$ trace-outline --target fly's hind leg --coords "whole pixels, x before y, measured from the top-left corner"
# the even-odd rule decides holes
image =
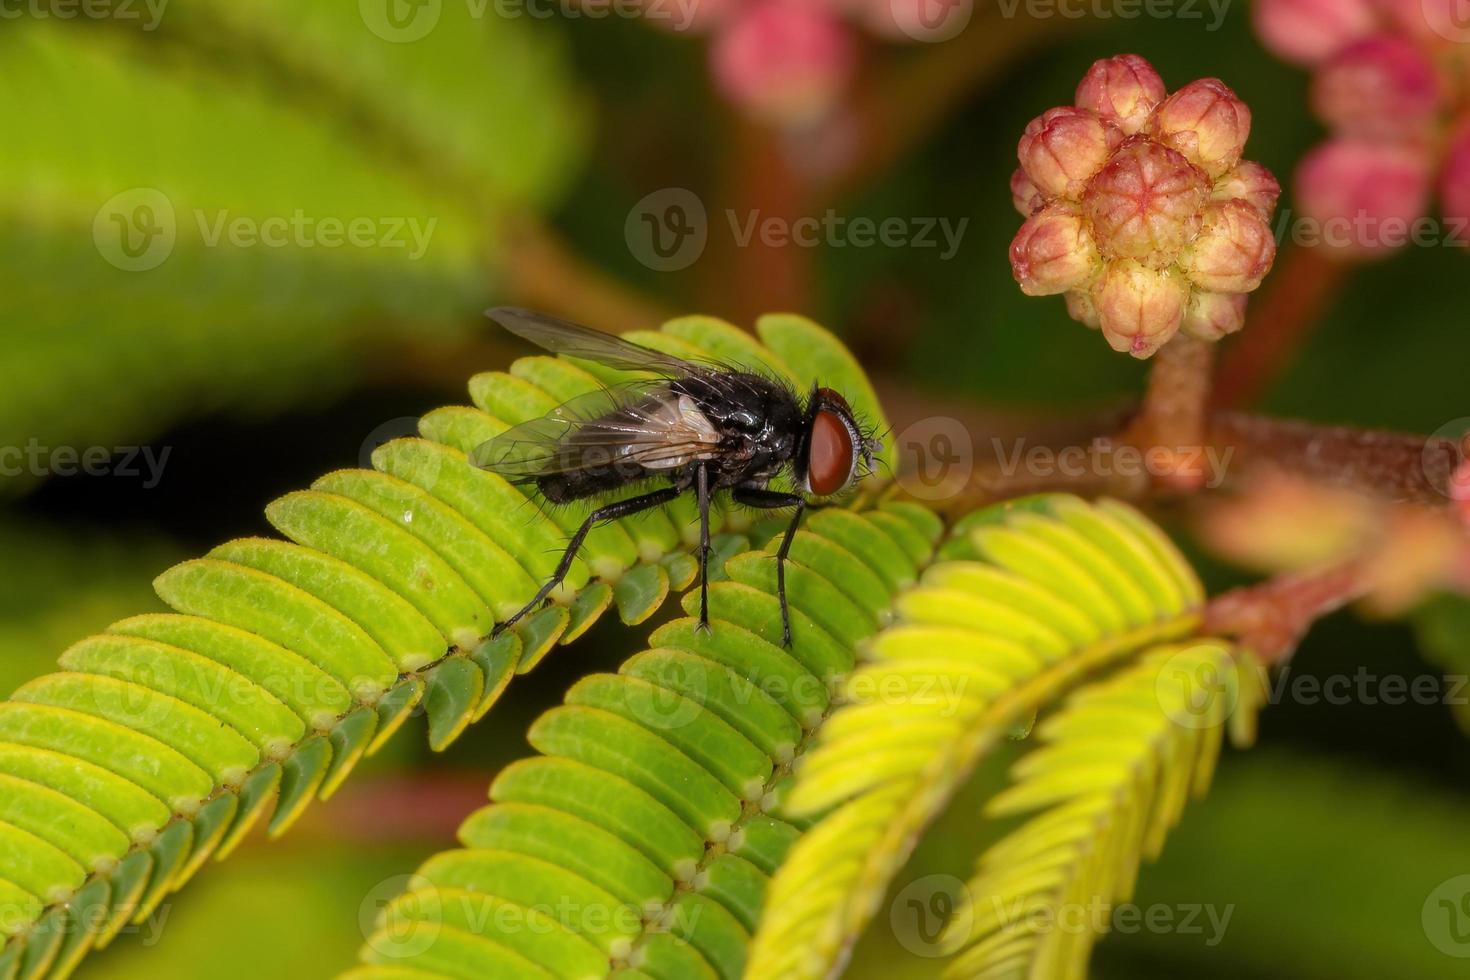
[[[623,518],[668,503],[684,492],[680,488],[670,486],[642,495],[604,505],[591,513],[572,536],[553,574],[528,603],[513,615],[494,627],[491,636],[497,636],[514,625],[537,607],[566,577],[587,535],[596,524]]]
[[[793,516],[785,531],[777,553],[777,589],[783,628],[783,646],[790,648],[792,644],[792,638],[785,580],[785,565],[795,533],[808,505],[804,497],[798,494],[773,491],[760,487],[736,487],[731,495],[737,503],[760,509],[778,509],[794,507]]]

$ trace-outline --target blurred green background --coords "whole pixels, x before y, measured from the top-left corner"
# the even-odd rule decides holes
[[[1244,4],[1232,4],[1219,31],[1202,19],[1007,19],[984,7],[963,35],[942,45],[870,45],[854,97],[889,109],[833,178],[793,177],[792,147],[723,103],[710,91],[704,41],[621,18],[508,18],[445,0],[437,28],[408,44],[383,40],[356,3],[176,1],[155,26],[23,14],[0,23],[0,366],[0,446],[36,446],[48,461],[0,481],[0,695],[49,668],[65,645],[123,615],[159,607],[148,582],[168,564],[233,536],[266,532],[263,504],[404,431],[402,419],[463,398],[463,380],[517,353],[490,332],[478,311],[506,298],[626,328],[646,313],[701,311],[744,322],[761,309],[792,306],[844,335],[887,389],[1000,420],[1078,417],[1113,410],[1141,388],[1144,370],[1068,319],[1059,300],[1027,300],[1014,286],[1004,251],[1018,224],[1007,189],[1016,137],[1032,115],[1063,102],[1094,58],[1129,50],[1150,58],[1170,85],[1218,74],[1255,109],[1248,154],[1286,177],[1320,132],[1306,109],[1306,76],[1266,55],[1251,34]],[[1182,929],[1113,936],[1099,947],[1098,977],[1464,977],[1420,918],[1439,883],[1470,871],[1470,752],[1445,705],[1282,703],[1265,711],[1259,748],[1227,756],[1210,800],[1192,810],[1159,864],[1145,870],[1135,902],[1232,910],[1217,944]],[[85,964],[84,977],[321,977],[349,965],[362,938],[359,923],[421,859],[445,847],[500,765],[525,753],[524,728],[579,675],[615,665],[646,634],[605,625],[516,684],[509,699],[442,757],[412,729],[278,845],[251,844],[165,905],[160,918]],[[1259,408],[1320,420],[1430,432],[1465,414],[1465,255],[1454,249],[1412,250],[1359,270]],[[826,209],[846,216],[969,219],[957,255],[917,248],[736,249],[723,229],[723,209]],[[1295,675],[1438,675],[1407,624],[1363,623],[1346,613],[1317,628],[1294,663]],[[651,192],[690,188],[710,212],[710,247],[689,268],[663,273],[644,265],[624,232],[630,209]],[[958,872],[996,831],[978,819],[980,801],[1005,760],[994,760],[926,842],[897,885]],[[254,222],[280,215],[372,220],[376,245],[208,243],[205,228],[221,214]],[[875,922],[850,976],[931,976],[898,907]],[[134,189],[155,188],[172,208],[176,241],[160,261],[143,233],[161,218]],[[105,473],[66,475],[57,447],[117,449]],[[393,220],[435,222],[422,256],[384,242]],[[155,483],[118,465],[138,445],[165,461]],[[1437,646],[1470,648],[1465,617],[1438,622]],[[917,136],[884,131],[882,119],[921,119]],[[1216,587],[1242,578],[1198,555]],[[140,257],[116,249],[129,229]]]

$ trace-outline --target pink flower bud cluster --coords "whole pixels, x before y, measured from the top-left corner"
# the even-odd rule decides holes
[[[938,42],[954,37],[969,23],[975,0],[699,0],[687,5],[661,0],[642,0],[648,21],[677,33],[709,35],[711,41],[710,64],[715,87],[723,97],[753,118],[785,128],[815,128],[837,115],[857,70],[862,33],[886,42]]]
[[[1437,189],[1448,231],[1470,222],[1470,29],[1453,7],[1464,0],[1257,0],[1252,6],[1256,30],[1265,45],[1282,58],[1313,68],[1312,108],[1332,134],[1305,157],[1296,172],[1297,198],[1304,213],[1320,230],[1319,241],[1353,258],[1385,253],[1416,239],[1415,225],[1426,217]]]
[[[1012,243],[1009,256],[1016,280],[1027,295],[1064,295],[1072,318],[1100,329],[1112,348],[1144,359],[1182,330],[1211,342],[1242,328],[1247,294],[1258,287],[1274,261],[1275,243],[1270,224],[1280,189],[1266,168],[1241,158],[1252,120],[1247,106],[1218,79],[1201,79],[1169,95],[1158,73],[1141,56],[1123,55],[1095,62],[1078,87],[1074,105],[1049,110],[1028,124],[1018,146],[1020,165],[1010,183],[1015,206],[1026,219]]]

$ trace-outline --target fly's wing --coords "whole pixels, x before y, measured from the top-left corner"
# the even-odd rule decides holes
[[[475,465],[515,481],[631,463],[652,470],[672,468],[693,460],[711,458],[719,449],[720,433],[689,396],[671,390],[663,379],[652,379],[594,391],[566,402],[543,417],[515,426],[476,448],[471,457]]]
[[[647,371],[670,377],[700,373],[700,369],[686,361],[621,339],[615,336],[524,309],[508,307],[500,307],[486,311],[487,316],[510,332],[550,352],[597,362],[619,370]]]

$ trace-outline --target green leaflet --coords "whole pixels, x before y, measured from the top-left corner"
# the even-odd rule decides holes
[[[506,768],[491,787],[492,804],[467,819],[459,832],[463,849],[439,854],[421,867],[410,890],[384,912],[352,977],[386,980],[407,976],[468,976],[516,965],[517,975],[739,978],[772,874],[800,834],[799,825],[777,814],[793,763],[824,718],[832,687],[851,672],[855,649],[873,638],[898,594],[915,583],[924,560],[911,558],[885,524],[926,542],[931,555],[942,528],[932,514],[908,505],[889,503],[873,510],[822,511],[796,539],[787,581],[796,645],[783,650],[770,547],[736,556],[726,563],[728,578],[710,587],[712,629],[701,632],[688,617],[655,630],[650,649],[627,660],[616,675],[589,675],[569,690],[564,703],[534,723],[528,739],[541,754]],[[534,947],[527,937],[529,922],[544,923]],[[698,594],[686,594],[685,610],[697,610]]]
[[[501,900],[544,913],[555,895],[603,900],[598,921],[621,924],[601,931],[565,910],[557,924],[607,954],[594,975],[757,977],[825,976],[906,853],[906,847],[988,743],[1090,672],[1133,658],[1165,638],[1191,633],[1201,595],[1194,577],[1159,531],[1125,506],[1052,495],[980,512],[962,521],[932,564],[941,526],[931,513],[905,504],[819,513],[798,539],[788,579],[797,644],[790,652],[769,644],[780,628],[769,553],[736,555],[711,595],[716,622],[707,634],[683,619],[655,631],[649,649],[625,662],[617,675],[586,678],[531,728],[530,741],[543,755],[513,765],[491,788],[492,804],[465,821],[460,849],[431,858],[401,902],[415,914],[385,913],[352,978],[391,980],[406,968],[438,976],[470,976],[483,955],[519,949],[517,929],[485,914]],[[530,958],[556,977],[586,976],[550,959]],[[438,942],[435,930],[453,925],[453,943]]]
[[[549,609],[528,617],[514,633],[486,640],[493,623],[528,600],[585,508],[540,509],[524,490],[471,466],[465,455],[480,441],[597,382],[573,364],[536,357],[471,381],[472,406],[438,409],[423,418],[420,437],[394,440],[374,452],[375,470],[339,471],[266,507],[267,517],[287,541],[255,538],[230,542],[158,576],[155,590],[175,611],[127,618],[65,651],[61,671],[26,683],[0,706],[0,977],[60,976],[129,921],[143,918],[212,856],[224,856],[263,821],[273,836],[284,832],[314,799],[328,796],[421,705],[434,749],[442,749],[491,707],[513,678],[613,608],[629,623],[651,616],[671,588],[689,586],[696,571],[686,552],[697,536],[686,501],[639,519],[601,526],[589,537],[577,570]],[[826,703],[825,679],[850,668],[850,641],[876,624],[873,608],[913,575],[875,566],[836,587],[817,570],[852,562],[841,541],[887,533],[836,515],[814,521],[792,554],[812,567],[793,575],[792,592],[804,661],[759,637],[780,636],[774,600],[759,588],[773,576],[770,556],[723,560],[748,547],[746,515],[731,514],[717,539],[723,613],[749,632],[694,633],[686,623],[667,628],[663,652],[642,658],[617,684],[591,677],[534,734],[540,744],[582,764],[520,781],[522,818],[487,820],[479,830],[504,846],[535,850],[526,815],[554,807],[568,827],[604,815],[577,811],[567,796],[604,800],[640,830],[686,828],[661,837],[657,857],[622,855],[636,893],[620,893],[625,877],[589,885],[588,902],[661,902],[654,865],[686,877],[697,874],[704,834],[719,833],[739,844],[744,809],[760,801]],[[637,942],[651,963],[728,962],[742,954],[757,889],[750,868],[769,868],[782,832],[753,828],[748,855],[708,869],[718,908],[691,894],[674,910],[694,923],[685,937],[651,936]],[[729,358],[739,342],[747,359],[775,364],[780,359],[728,323],[688,317],[662,336],[696,356]],[[852,383],[855,366],[831,334],[800,320],[787,326],[783,341],[813,350],[834,384]],[[697,710],[704,690],[721,708],[669,742],[640,727],[651,712]],[[592,796],[584,770],[600,768],[625,783],[640,772],[652,780],[643,811],[616,792]],[[576,855],[563,849],[490,862],[511,876]],[[896,507],[878,516],[931,541],[939,527],[911,508]],[[750,691],[737,670],[747,656],[770,667],[773,690]],[[709,668],[706,688],[692,688],[690,665]],[[609,724],[630,732],[621,745],[605,741]],[[588,848],[608,844],[607,832],[585,831]],[[667,777],[676,756],[689,784]],[[616,930],[601,934],[599,949],[615,949]],[[861,394],[854,402],[876,419],[877,406]],[[486,964],[522,962],[496,950]],[[852,613],[852,622],[831,619],[834,607]],[[805,388],[815,377],[789,376]]]
[[[751,947],[747,976],[762,978],[826,977],[849,951],[921,832],[989,747],[1087,675],[1135,657],[1141,649],[1193,632],[1203,594],[1192,572],[1160,531],[1128,506],[1107,500],[1092,505],[1070,496],[1048,495],[988,508],[961,519],[918,586],[897,597],[897,621],[862,649],[862,662],[844,682],[841,700],[801,764],[786,799],[785,813],[817,821],[795,846],[771,883],[765,917]]]
[[[1134,665],[1072,697],[1066,707],[1039,727],[1041,745],[1014,767],[1015,785],[990,800],[987,814],[1005,816],[1046,808],[984,853],[940,941],[955,955],[943,974],[948,978],[1043,976],[1063,980],[1085,977],[1091,947],[1107,928],[1114,902],[1129,899],[1141,860],[1156,858],[1188,800],[1207,791],[1226,729],[1245,730],[1238,718],[1254,718],[1265,698],[1254,661],[1215,640],[1152,649]]]

